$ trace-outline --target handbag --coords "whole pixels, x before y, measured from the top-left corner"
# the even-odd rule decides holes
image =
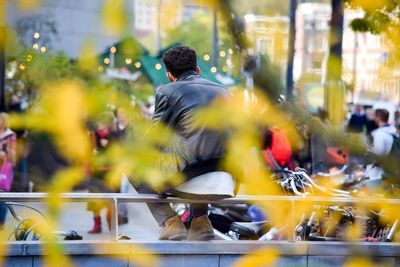
[[[0,169],[0,190],[5,192],[9,192],[11,190],[11,186],[13,181],[14,176],[13,171],[13,166],[9,161],[5,160],[4,161]]]

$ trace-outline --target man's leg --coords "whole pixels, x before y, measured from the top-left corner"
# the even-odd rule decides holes
[[[172,210],[171,206],[167,203],[147,203],[148,208],[149,207],[150,211],[158,224],[159,224],[160,227],[163,227],[166,220],[177,215],[175,211]],[[159,193],[145,185],[141,185],[135,188],[137,189],[138,193],[149,194],[157,194]]]
[[[202,240],[204,241],[214,239],[214,230],[210,221],[208,217],[208,204],[195,204],[191,205],[191,225],[188,237],[188,240]]]
[[[190,207],[190,216],[192,219],[200,217],[204,215],[208,215],[208,204],[204,204],[203,203],[199,204],[192,204]]]
[[[187,232],[185,226],[177,215],[175,211],[173,211],[170,205],[166,203],[147,203],[147,207],[148,206],[153,216],[161,228],[160,230],[159,239],[162,240],[182,240],[187,238]],[[151,194],[157,194],[156,191],[146,186],[141,185],[135,189],[140,193]]]

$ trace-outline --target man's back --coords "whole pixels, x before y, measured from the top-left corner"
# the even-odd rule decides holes
[[[178,78],[176,82],[168,84],[158,90],[156,96],[156,105],[153,119],[164,122],[168,126],[174,129],[179,136],[179,143],[174,144],[175,151],[183,162],[181,166],[182,169],[189,165],[197,164],[205,161],[214,160],[221,158],[224,148],[224,144],[226,140],[225,132],[209,130],[205,125],[200,125],[194,121],[194,115],[199,108],[204,108],[210,105],[216,98],[228,96],[228,90],[222,86],[199,77],[194,71],[189,71]]]

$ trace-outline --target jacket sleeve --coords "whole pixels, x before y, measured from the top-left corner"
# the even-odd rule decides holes
[[[169,105],[170,105],[168,97],[161,93],[157,93],[156,96],[155,104],[155,108],[154,113],[152,119],[155,121],[161,121],[167,123],[168,123],[169,118],[170,116],[170,112]]]

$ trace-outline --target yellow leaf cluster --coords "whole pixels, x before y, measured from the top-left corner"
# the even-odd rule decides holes
[[[40,0],[17,0],[18,8],[23,11],[28,11],[34,9],[39,6],[42,1]]]
[[[271,266],[275,266],[276,263],[279,258],[279,255],[277,250],[273,248],[264,248],[259,250],[258,250],[251,253],[242,257],[237,261],[235,263],[232,267],[252,267]]]
[[[349,226],[346,232],[347,241],[348,240],[352,241],[356,241],[360,240],[363,234],[363,227],[359,221],[356,221],[355,223]]]
[[[208,8],[213,8],[219,5],[219,1],[217,0],[195,0],[196,3],[200,5],[210,7]]]
[[[8,240],[5,231],[0,231],[0,255],[6,255],[8,248],[6,242]],[[0,257],[0,266],[5,266],[3,265],[4,263],[5,257]]]
[[[125,0],[105,0],[104,5],[102,9],[102,13],[103,23],[105,29],[108,33],[116,36],[122,34],[125,29],[127,25],[128,19],[127,15],[125,11]]]
[[[110,253],[112,258],[126,260],[126,256],[128,256],[130,262],[134,262],[135,266],[146,267],[156,267],[160,265],[160,262],[157,256],[151,251],[143,246],[137,245],[129,242],[129,253],[120,253],[127,250],[127,245],[122,243],[118,244],[119,243],[103,243],[105,244],[96,245],[95,248],[98,251],[103,254],[110,255]]]
[[[228,171],[241,183],[245,193],[255,195],[283,195],[282,188],[272,179],[270,174],[260,153],[261,143],[261,133],[265,127],[275,127],[286,132],[292,143],[297,144],[301,142],[294,123],[290,121],[290,117],[273,104],[268,101],[260,94],[255,92],[250,103],[242,89],[236,89],[229,98],[225,98],[217,99],[213,105],[204,109],[199,110],[195,115],[194,121],[198,127],[204,127],[215,130],[226,130],[230,132],[227,147],[227,155],[224,161],[224,167]],[[286,224],[288,214],[292,214],[291,203],[287,202],[283,202],[278,205],[267,203],[257,203],[269,215],[271,220],[278,225]],[[306,205],[303,209],[310,208],[310,205]]]
[[[355,7],[360,7],[368,11],[373,11],[384,8],[388,3],[390,1],[386,0],[376,0],[372,1],[368,0],[352,0],[350,4]]]
[[[176,26],[177,18],[178,20],[181,15],[182,11],[182,4],[183,4],[181,0],[164,0],[161,5],[160,8],[160,26],[162,27],[163,31],[166,31]]]
[[[355,258],[351,259],[342,266],[345,267],[370,267],[375,266],[375,265],[371,263],[372,262],[367,259],[361,258]]]
[[[62,82],[53,83],[46,85],[41,92],[40,100],[35,104],[35,111],[19,116],[11,116],[11,123],[12,127],[17,128],[24,127],[38,131],[51,133],[55,138],[56,144],[63,155],[72,162],[83,162],[87,160],[90,155],[90,141],[84,126],[84,120],[86,113],[84,94],[82,92],[82,87],[79,83],[70,81],[60,81]]]
[[[95,52],[96,51],[94,42],[90,40],[86,40],[83,44],[83,46],[79,59],[79,67],[83,70],[89,72],[95,72],[96,70],[97,64],[97,60]]]
[[[5,25],[6,23],[7,13],[6,15],[7,5],[6,0],[0,0],[0,25]],[[0,48],[3,44],[4,45],[5,40],[3,39],[4,37],[2,33],[0,36]]]

